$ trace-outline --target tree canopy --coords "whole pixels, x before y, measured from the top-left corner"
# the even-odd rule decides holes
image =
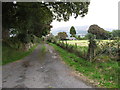
[[[59,32],[57,36],[60,38],[58,39],[65,40],[67,38],[65,37],[69,37],[68,36],[66,32]]]
[[[109,32],[105,30],[97,25],[91,25],[88,30],[88,33],[93,33],[91,34],[96,35],[96,39],[107,39],[111,36],[109,36]]]
[[[50,33],[50,29],[53,27],[50,25],[52,21],[56,19],[58,21],[64,20],[65,21],[69,20],[70,16],[74,15],[75,19],[76,18],[79,16],[83,17],[87,14],[88,10],[89,2],[65,2],[67,3],[59,2],[47,2],[43,3],[39,2],[19,2],[16,4],[11,3],[13,2],[3,2],[2,7],[2,17],[3,29],[2,33],[3,37],[3,40],[6,39],[10,38],[10,34],[12,36],[21,38],[21,40],[23,39],[22,36],[25,39],[34,35],[38,37],[41,37],[46,35]]]
[[[75,37],[76,33],[76,31],[73,25],[70,29],[70,33],[72,37]]]
[[[113,37],[119,37],[120,39],[120,30],[113,30],[112,33]]]

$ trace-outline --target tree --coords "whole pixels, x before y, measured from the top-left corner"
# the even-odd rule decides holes
[[[110,33],[114,36],[112,37],[119,37],[120,39],[120,30],[114,30]]]
[[[96,35],[96,39],[108,39],[109,37],[109,32],[105,30],[97,25],[91,25],[88,30],[88,33],[92,33],[92,34]]]
[[[76,38],[79,40],[81,40],[82,39],[80,35],[79,34]]]
[[[75,37],[76,33],[76,31],[74,27],[72,26],[70,29],[70,33],[72,37]]]
[[[35,3],[27,3],[23,2],[25,3],[17,3],[17,5],[15,5],[12,3],[3,3],[3,40],[7,38],[7,39],[11,37],[10,36],[11,33],[11,35],[16,34],[16,37],[19,37],[17,38],[24,42],[25,41],[21,39],[23,38],[19,36],[22,36],[27,37],[23,39],[27,39],[29,35],[34,35],[38,37],[42,37],[42,35],[45,35],[49,33],[50,31],[51,26],[50,23],[51,23],[53,19],[52,12],[46,7],[42,7],[41,4]],[[9,31],[10,31],[12,32],[9,33]]]
[[[63,40],[67,39],[65,38],[68,37],[67,33],[65,32],[59,32],[58,35],[59,39]]]
[[[13,2],[3,2],[2,7],[2,17],[3,29],[2,33],[3,37],[3,40],[6,40],[10,38],[10,34],[15,34],[15,37],[18,37],[22,39],[21,35],[22,36],[27,37],[25,38],[24,39],[28,38],[28,36],[30,36],[34,35],[38,37],[41,37],[46,35],[50,33],[50,30],[52,26],[50,25],[53,20],[56,19],[58,21],[64,20],[65,21],[69,20],[69,17],[73,15],[74,15],[75,19],[76,18],[79,16],[83,17],[87,14],[88,10],[88,4],[89,6],[90,2],[65,2],[67,3],[59,2],[47,2],[43,3],[33,2],[35,3],[27,2],[19,2],[16,4],[11,3]],[[11,30],[13,31],[10,31]],[[12,33],[9,33],[10,32]]]

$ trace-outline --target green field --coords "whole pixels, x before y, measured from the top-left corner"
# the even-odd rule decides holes
[[[77,44],[79,46],[88,46],[89,42],[88,40],[67,40],[67,43],[70,44],[74,45]],[[100,40],[101,44],[103,42],[110,42],[114,40]],[[65,40],[64,42],[66,42]]]
[[[67,43],[70,44],[75,45],[75,43],[79,46],[88,46],[89,43],[88,40],[68,40]]]

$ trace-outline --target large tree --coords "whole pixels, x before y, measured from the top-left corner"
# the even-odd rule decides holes
[[[69,37],[68,36],[66,32],[59,32],[57,36],[58,36],[60,40],[65,40],[67,38],[65,37]]]
[[[76,33],[76,31],[73,25],[70,29],[70,33],[72,37],[75,37]]]
[[[52,26],[50,25],[53,20],[55,19],[59,21],[63,20],[65,21],[69,20],[69,17],[73,15],[74,15],[75,19],[76,18],[79,16],[83,17],[87,14],[88,10],[88,8],[89,2],[65,2],[67,3],[59,2],[47,2],[43,3],[33,2],[35,3],[27,2],[20,2],[16,4],[14,4],[11,2],[4,2],[2,5],[2,15],[3,31],[3,40],[5,40],[9,38],[10,36],[10,34],[15,36],[17,37],[18,35],[20,39],[21,36],[24,36],[24,40],[26,37],[27,39],[29,35],[30,36],[34,35],[38,37],[42,37],[42,35],[47,35],[49,33]]]
[[[94,24],[95,25],[91,25],[88,30],[88,33],[93,33],[91,34],[96,35],[96,39],[107,39],[111,36],[109,36],[109,32],[100,27],[99,26]]]

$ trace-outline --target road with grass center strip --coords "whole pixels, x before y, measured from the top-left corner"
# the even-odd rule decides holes
[[[60,56],[59,55],[54,49],[53,47],[48,45],[49,44],[45,44],[46,49],[43,50],[43,45],[40,44],[30,55],[21,60],[8,64],[4,65],[2,68],[3,71],[2,72],[3,77],[2,78],[2,83],[3,88],[91,88],[93,87],[88,84],[87,84],[84,82],[72,72],[75,72],[70,68],[62,61]]]

